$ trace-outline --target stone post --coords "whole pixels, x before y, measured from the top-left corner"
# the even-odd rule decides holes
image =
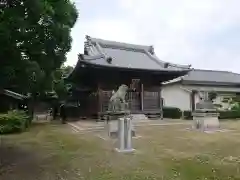
[[[131,118],[127,118],[125,119],[127,123],[127,128],[126,131],[127,129],[126,135],[127,133],[127,140],[126,149],[131,150],[132,150],[132,123]]]
[[[118,148],[116,148],[116,151],[121,152],[132,152],[135,150],[132,147],[132,127],[131,118],[129,118],[125,116],[126,117],[120,118],[118,120]]]
[[[118,146],[117,151],[123,151],[125,146],[124,139],[124,118],[119,118],[118,121]]]

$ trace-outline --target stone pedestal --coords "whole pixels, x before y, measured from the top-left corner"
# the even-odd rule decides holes
[[[106,125],[107,132],[109,137],[113,138],[117,138],[118,136],[118,131],[119,123],[118,121],[120,120],[111,120],[113,121],[109,121]],[[134,137],[136,136],[135,131],[135,130],[134,126],[131,126],[131,130],[132,128],[131,132],[133,137]]]
[[[132,152],[135,150],[132,147],[132,124],[131,119],[127,117],[123,117],[118,119],[118,147],[116,149],[117,152]]]
[[[109,137],[113,138],[117,138],[118,137],[119,129],[119,119],[121,119],[123,117],[127,118],[130,117],[130,112],[128,111],[119,111],[115,112],[109,112],[108,115],[108,120],[107,120],[105,125],[106,127],[106,131]],[[137,135],[135,134],[135,130],[133,126],[131,124],[131,130],[132,136],[133,136]]]
[[[193,119],[193,128],[203,130],[201,131],[216,130],[220,128],[219,119],[218,120],[219,113],[215,112],[199,111],[198,112],[194,112],[192,113]]]

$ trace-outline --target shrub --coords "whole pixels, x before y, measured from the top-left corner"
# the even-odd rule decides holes
[[[235,119],[240,118],[240,111],[238,110],[239,111],[234,110],[230,110],[228,111],[219,111],[219,119]]]
[[[9,112],[5,114],[0,114],[0,134],[14,133],[18,132],[22,132],[29,124],[29,116],[23,111],[14,110]]]
[[[163,117],[166,118],[178,119],[181,118],[182,114],[181,110],[179,108],[173,107],[163,107]]]

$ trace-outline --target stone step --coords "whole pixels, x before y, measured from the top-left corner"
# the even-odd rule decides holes
[[[149,120],[147,116],[144,114],[131,114],[131,115],[133,122],[147,120]]]

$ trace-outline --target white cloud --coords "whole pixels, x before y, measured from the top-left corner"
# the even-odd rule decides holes
[[[234,36],[240,40],[240,32],[235,31],[235,34],[231,34],[231,30],[236,29],[240,21],[240,13],[239,9],[240,1],[236,0],[148,0],[118,0],[118,7],[121,11],[121,15],[117,18],[109,14],[108,16],[95,19],[87,22],[79,22],[72,33],[74,39],[73,50],[69,55],[69,57],[77,53],[82,51],[83,47],[84,36],[87,34],[91,36],[112,40],[150,45],[154,45],[158,57],[163,60],[183,64],[191,64],[196,68],[205,68],[224,69],[238,71],[236,67],[240,65],[240,54],[232,49],[239,49],[239,44],[229,43],[228,46],[224,44],[220,46],[216,43],[212,44],[216,37],[220,39],[226,39],[230,36]],[[107,12],[107,6],[103,4],[102,11]],[[81,45],[81,50],[79,49]]]

